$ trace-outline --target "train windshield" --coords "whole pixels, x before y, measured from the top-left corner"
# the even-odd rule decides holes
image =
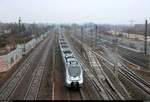
[[[65,55],[66,54],[69,54],[73,53],[69,50],[65,50],[67,51],[63,51]]]
[[[74,63],[78,64],[75,58],[66,58],[66,61],[70,63],[70,64]]]
[[[70,76],[75,77],[80,76],[81,72],[81,70],[80,66],[75,66],[77,65],[73,66],[69,66],[68,68],[68,71]]]
[[[75,60],[73,60],[68,62],[71,64],[77,64],[79,63]]]
[[[66,44],[68,43],[65,42],[61,42],[61,45]]]
[[[71,59],[75,59],[75,57],[73,56],[66,56],[67,61],[68,60]]]
[[[60,41],[65,41],[65,39],[60,39]]]
[[[62,48],[68,48],[68,46],[66,45],[62,45]]]

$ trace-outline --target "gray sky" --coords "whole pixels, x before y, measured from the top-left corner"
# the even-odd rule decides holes
[[[34,22],[39,23],[37,22],[50,23],[82,23],[89,22],[100,23],[121,24],[130,24],[129,21],[130,19],[136,20],[136,23],[144,23],[145,18],[146,19],[150,20],[150,0],[0,0],[0,21],[5,22],[16,22],[18,19],[18,17],[22,17],[22,20],[25,22],[30,23]]]

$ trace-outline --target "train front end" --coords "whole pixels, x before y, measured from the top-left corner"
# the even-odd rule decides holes
[[[69,65],[67,69],[69,70],[67,70],[66,81],[66,86],[72,88],[76,89],[82,87],[83,85],[83,74],[82,69],[80,65],[70,65],[70,67]]]

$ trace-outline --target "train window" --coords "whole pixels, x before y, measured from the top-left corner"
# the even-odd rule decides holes
[[[67,51],[63,51],[65,55],[66,54],[69,54],[73,53],[69,50],[65,50]]]
[[[60,41],[66,41],[64,39],[60,39]]]
[[[68,48],[68,46],[66,45],[62,45],[62,48]]]
[[[71,64],[78,64],[77,60],[73,57],[69,57],[71,58],[66,58],[66,61],[70,63]]]
[[[70,64],[78,64],[78,62],[76,61],[69,61]]]
[[[73,56],[66,56],[67,60],[69,58],[76,58]]]
[[[61,42],[61,44],[68,44],[65,42]]]

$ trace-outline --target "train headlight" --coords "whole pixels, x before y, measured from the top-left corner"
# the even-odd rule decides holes
[[[71,77],[67,76],[67,80],[71,81]]]
[[[70,83],[71,81],[71,79],[68,75],[66,78],[67,83]]]

